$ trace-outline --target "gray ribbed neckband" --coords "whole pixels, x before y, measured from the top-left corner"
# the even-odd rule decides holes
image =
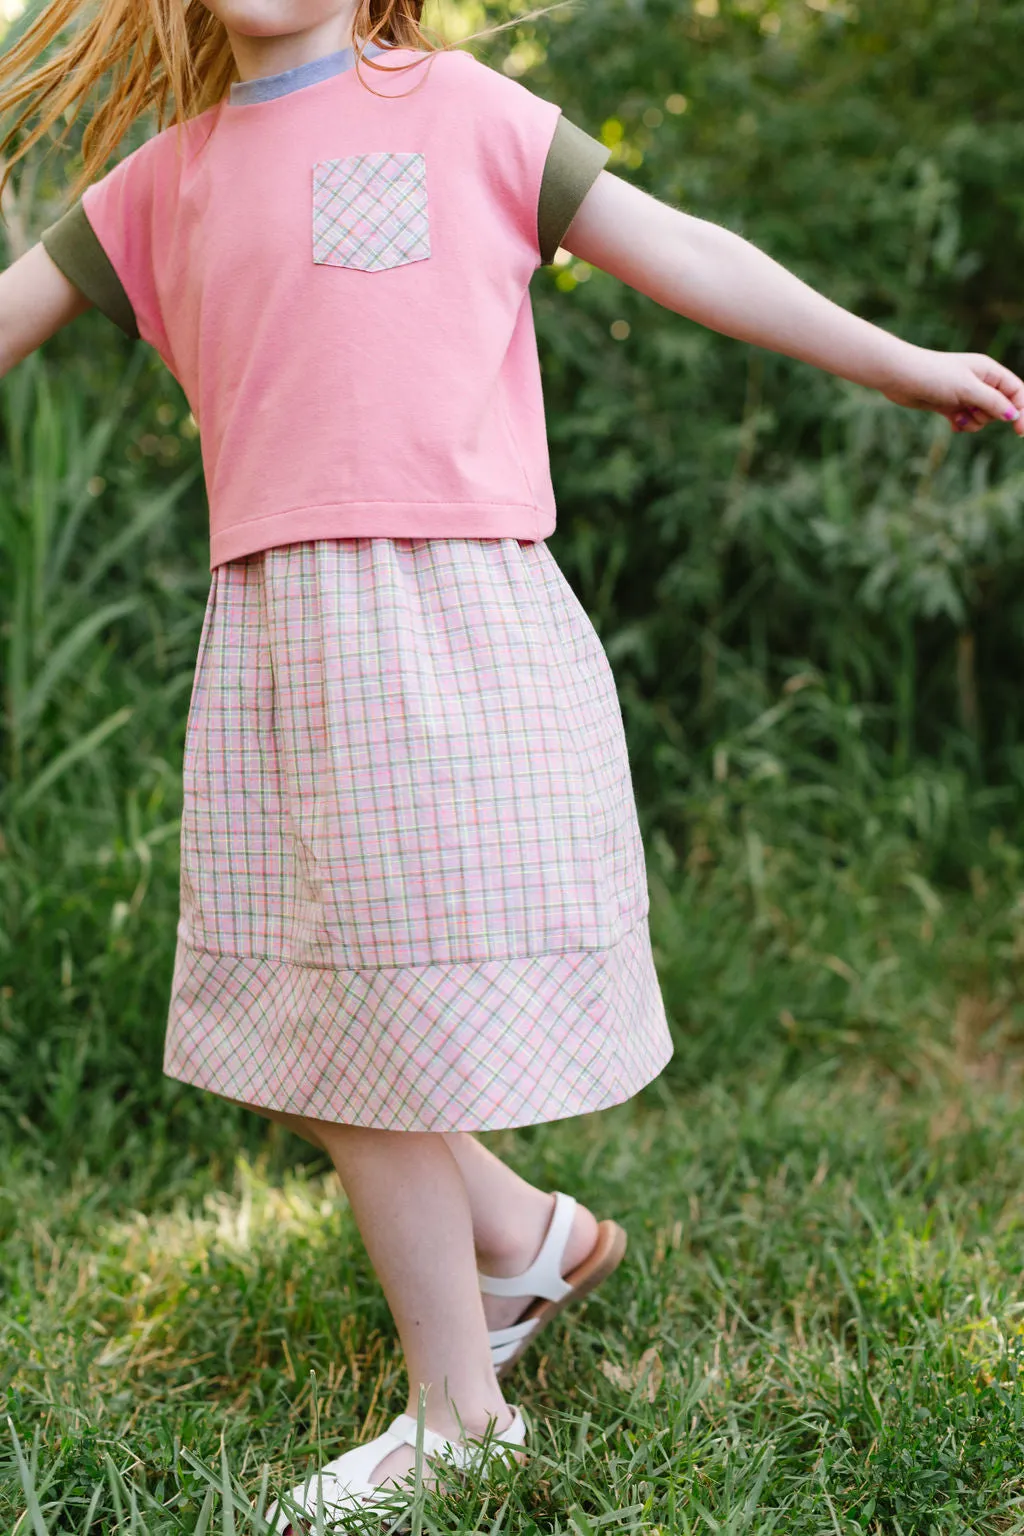
[[[268,101],[342,73],[354,66],[355,56],[353,48],[345,48],[277,74],[230,83],[229,105],[243,105]],[[364,48],[364,57],[371,58],[384,51],[379,45],[371,43]]]

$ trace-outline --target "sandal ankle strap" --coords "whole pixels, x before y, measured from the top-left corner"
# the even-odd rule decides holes
[[[562,1301],[574,1288],[562,1278],[561,1266],[572,1225],[577,1202],[573,1197],[561,1192],[556,1192],[554,1210],[541,1248],[536,1258],[526,1271],[511,1277],[494,1277],[478,1272],[480,1290],[486,1294],[508,1297],[540,1296],[552,1301]]]

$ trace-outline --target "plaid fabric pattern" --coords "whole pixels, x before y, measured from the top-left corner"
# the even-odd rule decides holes
[[[313,262],[371,271],[383,270],[428,258],[431,254],[425,159],[422,153],[383,152],[315,163],[313,170]]]
[[[543,541],[353,538],[278,546],[213,570],[186,732],[181,849],[181,908],[164,1065],[167,1075],[250,1103],[349,1124],[407,1130],[493,1130],[590,1112],[628,1099],[662,1070],[672,1049],[650,945],[645,863],[614,676],[593,626]]]

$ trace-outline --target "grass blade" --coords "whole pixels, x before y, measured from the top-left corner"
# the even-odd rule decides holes
[[[115,537],[104,543],[80,579],[68,590],[78,597],[86,597],[107,570],[140,538],[171,511],[188,485],[197,478],[198,466],[191,466],[165,490],[147,499],[132,518]]]
[[[19,812],[26,810],[69,768],[86,757],[125,724],[134,712],[133,706],[125,706],[108,717],[84,737],[75,742],[53,760],[14,802],[14,809]]]
[[[25,1496],[27,1512],[32,1522],[32,1529],[36,1536],[51,1536],[43,1518],[30,1469],[25,1460],[20,1441],[12,1420],[8,1414],[7,1419],[13,1441],[20,1479]]]
[[[206,1536],[215,1500],[214,1488],[208,1487],[197,1521],[193,1536]]]
[[[235,1536],[234,1505],[234,1498],[223,1435],[222,1432],[220,1450],[222,1505],[222,1536]]]
[[[129,598],[110,603],[81,620],[60,642],[51,653],[35,681],[30,685],[21,702],[18,714],[12,722],[12,727],[24,741],[30,727],[41,713],[58,683],[69,671],[81,653],[97,633],[113,620],[137,609],[142,601],[138,598]]]

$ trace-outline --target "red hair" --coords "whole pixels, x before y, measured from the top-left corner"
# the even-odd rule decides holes
[[[3,166],[0,188],[1,199],[15,164],[61,120],[65,126],[55,142],[60,146],[96,84],[112,71],[109,89],[99,101],[82,135],[83,170],[69,195],[72,202],[103,168],[134,122],[149,111],[156,114],[157,130],[193,118],[221,100],[238,77],[226,28],[199,0],[103,0],[88,19],[80,19],[84,0],[50,0],[13,46],[0,57],[0,119],[19,106],[21,110],[0,138],[0,157],[33,117],[37,121]],[[383,67],[361,56],[367,42],[431,53],[451,45],[429,37],[422,27],[423,0],[359,0],[352,27],[358,66]],[[473,35],[488,36],[557,8],[551,6]],[[37,61],[53,41],[73,26],[71,38],[40,65]]]

